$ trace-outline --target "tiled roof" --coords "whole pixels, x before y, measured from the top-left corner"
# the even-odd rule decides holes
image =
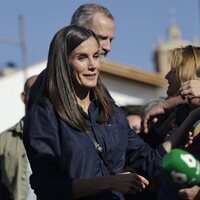
[[[127,66],[123,64],[119,64],[115,63],[112,61],[107,60],[102,64],[101,71],[104,73],[110,74],[115,76],[122,77],[122,78],[134,80],[140,82],[154,86],[163,87],[161,86],[166,86],[167,82],[160,74],[151,72],[145,72],[147,71],[137,69],[133,67]]]

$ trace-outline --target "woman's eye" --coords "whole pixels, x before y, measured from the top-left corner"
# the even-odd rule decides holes
[[[79,55],[78,60],[83,60],[87,58],[84,56],[80,56]]]
[[[94,57],[94,58],[98,59],[100,55],[99,54],[95,54]]]

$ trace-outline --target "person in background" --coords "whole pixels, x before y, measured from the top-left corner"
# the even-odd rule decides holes
[[[168,89],[167,91],[168,97],[176,96],[183,95],[181,96],[186,96],[190,94],[192,95],[193,89],[196,91],[196,89],[192,87],[198,86],[198,84],[200,80],[198,73],[200,61],[200,47],[197,47],[190,45],[184,47],[175,49],[170,51],[169,61],[171,68],[171,70],[167,73],[165,77],[168,81]],[[198,96],[199,91],[198,93],[194,96]]]
[[[200,103],[199,99],[199,94],[200,78],[198,74],[199,67],[200,63],[200,48],[189,45],[185,47],[175,49],[171,51],[170,57],[170,61],[171,69],[166,76],[169,84],[167,92],[168,98],[161,104],[153,108],[144,118],[152,117],[158,114],[163,114],[167,113],[174,112],[176,116],[176,126],[178,127],[184,120],[189,114],[190,111],[196,107],[199,107]],[[187,150],[191,153],[198,159],[200,158],[199,147],[199,141],[200,143],[198,127],[199,122],[197,120],[191,127],[189,131],[190,134],[194,133],[193,134],[194,139],[192,145],[187,146]],[[192,199],[196,196],[199,191],[199,186],[194,186],[190,188],[184,188],[179,190],[178,194],[181,199]]]
[[[72,16],[70,24],[82,26],[93,31],[97,36],[99,40],[100,44],[100,54],[101,62],[103,62],[110,51],[111,51],[112,47],[112,42],[115,36],[115,23],[114,18],[110,11],[106,8],[98,4],[92,3],[85,3],[87,4],[83,4],[79,7],[75,11]],[[41,91],[43,76],[47,76],[46,75],[45,69],[38,77],[36,82],[33,86],[30,93],[30,98],[28,104],[28,109],[36,102],[38,98],[37,98]]]
[[[124,200],[124,194],[136,194],[144,190],[149,184],[148,180],[144,177],[143,173],[147,175],[155,175],[159,171],[162,157],[173,148],[180,144],[187,131],[188,122],[175,133],[170,135],[161,145],[154,149],[147,144],[130,128],[124,112],[115,103],[106,90],[101,80],[100,73],[100,46],[98,37],[91,30],[75,25],[62,28],[62,29],[56,33],[50,45],[46,73],[38,103],[34,104],[26,116],[24,127],[24,143],[31,166],[33,172],[30,178],[32,188],[34,189],[38,199],[60,199],[93,199],[98,200],[117,199]],[[124,172],[125,163],[135,169],[136,173]]]
[[[181,95],[190,102],[191,102],[191,99],[198,99],[200,102],[200,80],[190,80],[181,84],[180,91]],[[200,160],[200,151],[199,147],[200,143],[200,114],[199,116],[199,120],[194,124],[193,125],[192,132],[193,130],[193,135],[195,138],[193,142],[194,145],[193,146],[191,150],[191,146],[188,147],[190,152],[199,160]],[[194,185],[193,187],[180,189],[178,192],[180,199],[187,200],[200,200],[200,186],[198,185]],[[197,74],[200,78],[200,75],[198,75],[199,71]],[[198,66],[198,70],[200,69]]]
[[[174,127],[177,128],[184,120],[188,115],[191,110],[198,106],[198,105],[189,104],[192,99],[198,102],[199,97],[198,96],[198,84],[200,81],[200,77],[198,76],[198,72],[200,61],[200,47],[197,47],[189,45],[184,47],[178,48],[171,50],[169,58],[169,63],[172,69],[167,73],[165,78],[168,80],[168,88],[167,92],[168,96],[166,100],[174,98],[171,97],[179,98],[181,93],[183,100],[187,100],[190,102],[184,103],[181,101],[176,105],[174,110],[167,113],[175,113],[175,118]],[[200,154],[199,151],[193,153],[194,156],[198,156],[200,159]],[[192,133],[195,130],[196,122],[189,134],[192,135]],[[193,143],[190,148],[194,146],[195,138],[194,139]],[[195,133],[195,137],[197,136],[197,133]],[[200,100],[199,103],[200,106]],[[167,130],[166,126],[165,127]]]
[[[200,55],[200,47],[196,47],[189,45],[182,48],[178,48],[171,51],[170,58],[171,69],[167,75],[166,74],[166,78],[169,84],[167,92],[168,96],[163,103],[159,104],[151,109],[146,114],[143,118],[143,127],[145,132],[148,132],[148,126],[147,121],[152,120],[156,116],[158,117],[163,115],[174,110],[177,104],[188,104],[194,106],[200,106],[199,96],[200,76],[199,77]]]
[[[104,59],[111,50],[111,44],[115,36],[115,25],[114,18],[110,11],[106,8],[100,5],[91,3],[88,3],[81,5],[74,13],[71,19],[70,25],[77,25],[82,26],[93,31],[97,36],[99,40],[100,44],[100,58],[104,57]]]
[[[24,117],[17,124],[5,131],[0,134],[0,172],[1,176],[0,185],[0,196],[2,200],[35,200],[36,198],[35,194],[33,194],[33,190],[30,189],[29,180],[29,176],[31,173],[28,161],[23,143],[22,138],[23,134],[22,129],[23,129]],[[25,115],[26,113],[26,107],[29,97],[30,88],[36,80],[37,76],[32,76],[25,81],[24,90],[21,94],[21,99],[25,106]]]
[[[125,106],[121,106],[121,107],[124,111],[127,117],[127,118],[130,128],[134,130],[136,134],[137,133],[140,133],[141,131],[141,119],[139,111],[140,107],[139,105],[133,106],[135,105],[129,105]]]
[[[200,100],[200,80],[195,80],[195,79],[193,80],[189,80],[185,82],[182,83],[180,89],[180,93],[184,99],[188,99],[188,100],[196,98]],[[196,185],[193,186],[189,188],[184,188],[180,190],[179,190],[178,194],[181,199],[194,200],[192,199],[199,200],[200,198],[200,186]],[[189,148],[190,152],[194,154],[199,161],[200,159],[199,147],[198,149],[197,147],[199,146],[200,140],[200,135],[199,137],[200,129],[200,121],[198,121],[195,125],[193,129],[193,133],[195,138],[194,145],[197,148],[190,149],[190,146]],[[197,77],[200,78],[200,69],[199,64],[196,72]]]

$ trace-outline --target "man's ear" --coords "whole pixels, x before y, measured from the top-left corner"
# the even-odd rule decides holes
[[[22,92],[21,95],[21,99],[23,103],[26,103],[26,92]]]

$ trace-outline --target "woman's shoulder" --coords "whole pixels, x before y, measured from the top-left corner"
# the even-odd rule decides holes
[[[126,122],[126,117],[125,113],[121,107],[115,103],[113,103],[114,113],[114,117],[118,119],[119,120],[124,121],[125,120]]]

